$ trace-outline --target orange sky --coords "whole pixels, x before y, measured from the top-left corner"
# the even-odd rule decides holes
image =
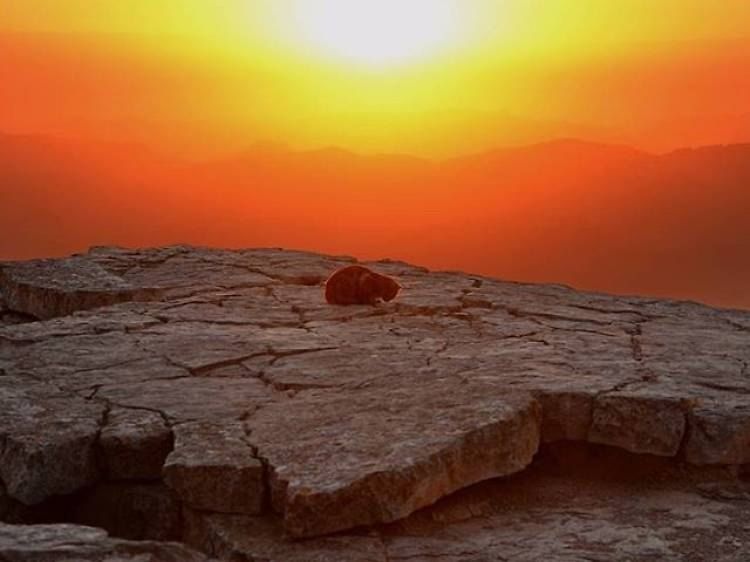
[[[750,2],[744,0],[169,0],[0,0],[0,259],[62,255],[103,244],[148,246],[180,242],[232,247],[281,246],[369,257],[399,258],[438,268],[461,269],[510,279],[560,282],[597,290],[693,298],[724,305],[748,307],[750,144],[672,151],[680,147],[750,142]]]
[[[257,142],[278,142],[301,148],[338,145],[366,152],[386,151],[428,155],[465,153],[501,145],[520,144],[567,136],[627,143],[656,151],[687,145],[750,140],[750,3],[743,0],[622,0],[383,0],[379,2],[330,0],[128,0],[21,0],[0,2],[0,130],[143,142],[172,151],[201,155],[238,150]]]

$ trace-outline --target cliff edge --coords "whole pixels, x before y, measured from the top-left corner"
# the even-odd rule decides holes
[[[407,561],[716,559],[745,561],[750,553],[750,485],[750,312],[719,310],[691,303],[585,293],[560,286],[510,283],[459,273],[435,272],[392,260],[364,264],[397,279],[404,289],[394,303],[343,307],[326,305],[322,285],[330,273],[356,259],[278,250],[229,251],[177,246],[142,250],[99,248],[65,259],[0,264],[0,522],[0,552],[1,560],[135,559],[147,552],[151,559],[314,560]]]

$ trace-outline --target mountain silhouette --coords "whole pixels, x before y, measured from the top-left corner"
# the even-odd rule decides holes
[[[719,305],[750,308],[750,219],[750,145],[726,145],[680,150],[659,156],[626,147],[569,139],[436,161],[405,155],[363,155],[334,147],[302,152],[275,145],[261,145],[232,157],[201,163],[178,161],[137,146],[0,134],[0,260],[60,255],[99,244],[146,246],[179,242],[234,247],[285,246],[374,258],[388,255],[438,268],[461,269],[510,279],[564,283],[587,289],[695,299]]]

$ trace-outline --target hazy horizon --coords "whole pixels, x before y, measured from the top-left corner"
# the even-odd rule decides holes
[[[583,289],[691,299],[724,306],[749,308],[750,265],[744,258],[750,250],[750,225],[744,215],[750,204],[750,144],[685,149],[658,156],[628,147],[567,140],[503,149],[442,160],[431,160],[401,155],[363,155],[339,149],[309,151],[255,150],[220,159],[195,162],[175,159],[129,146],[93,143],[0,135],[0,196],[10,204],[0,207],[0,221],[7,236],[0,238],[0,259],[57,256],[83,251],[93,245],[151,246],[179,243],[226,247],[285,247],[371,259],[400,259],[437,269],[455,269],[518,281],[563,283]]]

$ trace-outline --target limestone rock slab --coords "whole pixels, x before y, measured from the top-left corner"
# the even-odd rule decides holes
[[[262,510],[265,494],[264,467],[246,440],[244,429],[241,423],[225,423],[221,425],[203,422],[178,424],[175,428],[175,447],[164,465],[164,477],[166,482],[186,504],[197,509],[222,513],[236,513],[259,514]]]
[[[172,449],[172,432],[161,415],[152,411],[114,407],[109,411],[99,437],[98,443],[100,464],[109,480],[145,479],[160,479],[165,459]]]
[[[12,326],[29,322],[36,320],[34,317],[17,312],[9,309],[0,288],[0,329],[4,326]]]
[[[153,286],[168,289],[170,294],[186,294],[178,288],[197,288],[206,289],[265,286],[271,283],[282,283],[304,286],[318,285],[336,268],[353,263],[356,259],[345,256],[323,256],[309,252],[274,249],[257,249],[236,251],[188,246],[169,246],[136,250],[112,247],[95,247],[87,254],[87,258],[108,271],[138,286]]]
[[[750,428],[750,314],[673,301],[588,293],[561,286],[514,283],[459,273],[435,273],[399,262],[379,261],[371,267],[397,278],[404,288],[395,302],[371,307],[330,307],[324,302],[322,281],[352,258],[270,249],[226,250],[175,246],[149,249],[97,248],[71,259],[2,264],[0,315],[38,314],[42,321],[0,326],[1,446],[9,501],[39,501],[95,483],[94,489],[155,477],[167,450],[170,427],[196,423],[212,428],[215,443],[229,442],[227,431],[245,444],[216,454],[227,470],[241,470],[249,455],[262,459],[264,487],[291,535],[306,536],[399,519],[478,480],[522,469],[542,442],[589,441],[702,465],[747,465]]]
[[[382,388],[334,394],[316,391],[301,394],[287,404],[271,405],[260,410],[247,422],[251,441],[270,470],[271,498],[275,509],[283,514],[285,528],[292,536],[301,537],[319,535],[363,525],[397,520],[455,491],[480,481],[517,472],[529,464],[539,444],[541,417],[540,405],[529,395],[505,395],[485,386],[437,380],[429,388]]]
[[[261,518],[235,515],[209,514],[190,511],[186,515],[186,529],[185,542],[190,546],[222,560],[259,560],[274,562],[388,562],[387,554],[382,540],[374,534],[347,535],[337,535],[309,540],[289,540],[280,522],[271,518]]]
[[[235,378],[219,377],[213,378],[182,376],[178,378],[108,384],[99,388],[96,397],[113,405],[131,409],[143,409],[157,411],[166,418],[170,424],[197,421],[233,422],[273,400],[273,391],[259,378]]]
[[[632,452],[668,456],[675,456],[679,450],[686,428],[685,407],[673,398],[662,399],[628,394],[624,392],[598,397],[595,402],[592,425],[587,439],[591,442],[617,446]]]
[[[693,409],[689,417],[690,427],[689,437],[686,444],[685,454],[688,461],[697,465],[714,464],[739,465],[750,464],[750,404],[743,402],[732,401],[721,404],[705,405],[700,405]]]
[[[525,561],[552,560],[556,561],[663,560],[677,561],[706,560],[743,562],[750,534],[745,515],[750,504],[750,488],[713,471],[692,473],[684,466],[678,467],[658,457],[626,455],[618,450],[604,447],[586,447],[572,451],[567,444],[554,451],[543,449],[529,469],[512,477],[481,483],[458,493],[399,522],[360,531],[295,541],[284,535],[281,523],[271,518],[190,513],[186,540],[193,546],[218,557],[280,562],[310,560],[332,562],[342,560],[360,562],[427,561],[447,562],[515,560]],[[582,467],[578,454],[586,459]]]
[[[14,376],[0,377],[0,478],[4,482],[9,496],[28,505],[38,504],[52,495],[71,493],[97,479],[97,467],[95,455],[95,444],[104,414],[105,406],[64,394],[53,386],[24,377]]]
[[[208,562],[208,557],[178,543],[134,542],[111,538],[101,529],[66,524],[52,525],[17,526],[0,523],[0,559],[4,562],[138,562]]]
[[[85,310],[133,300],[155,300],[161,296],[158,290],[135,286],[112,274],[91,261],[79,258],[70,258],[62,260],[40,260],[6,265],[0,269],[0,284],[9,309],[44,319],[68,315],[79,310]]]

